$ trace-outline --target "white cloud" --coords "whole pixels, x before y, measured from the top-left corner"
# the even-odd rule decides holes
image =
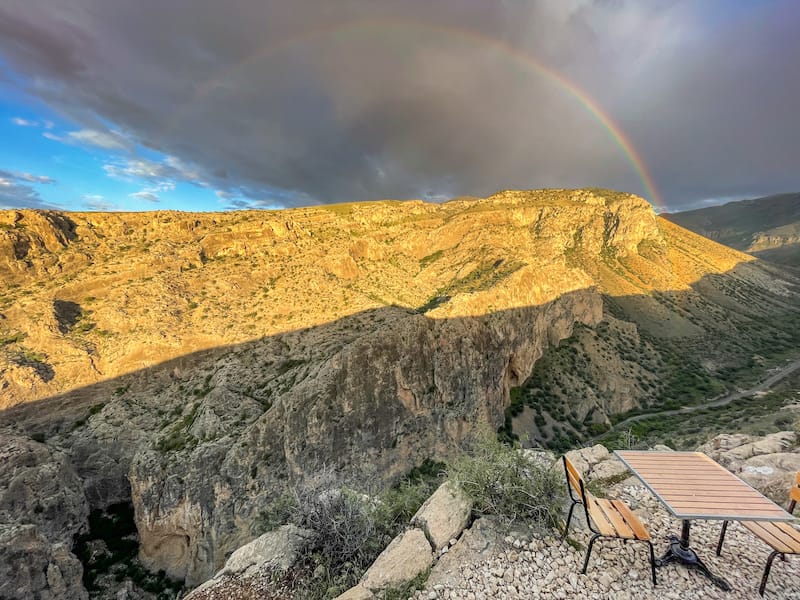
[[[55,183],[55,180],[48,176],[36,175],[24,172],[18,172],[13,174],[19,179],[29,182],[33,183],[46,184],[51,184]]]
[[[125,149],[131,146],[130,141],[122,133],[115,131],[110,131],[106,132],[89,129],[84,129],[76,131],[68,132],[68,137],[76,142],[108,149]]]
[[[160,162],[142,158],[124,159],[106,163],[103,167],[107,175],[113,178],[131,182],[142,181],[146,183],[146,187],[141,191],[154,195],[163,192],[171,191],[176,188],[177,182],[184,181],[200,187],[209,188],[209,184],[200,178],[200,173],[193,167],[175,157],[168,155]]]
[[[155,162],[144,159],[130,159],[115,163],[111,163],[104,165],[104,169],[109,176],[119,179],[139,178],[144,179],[153,179],[167,177],[167,171],[163,165]]]
[[[100,131],[92,129],[83,129],[69,132],[65,135],[61,136],[48,132],[43,133],[43,136],[51,140],[73,145],[86,145],[98,147],[111,150],[123,150],[132,148],[132,141],[119,131]]]
[[[41,126],[39,122],[18,117],[16,117],[11,119],[12,123],[18,126],[25,127],[36,127]]]
[[[129,194],[129,197],[150,202],[156,203],[160,201],[160,199],[158,195],[152,191],[147,189],[137,192]]]
[[[37,190],[27,183],[55,183],[50,177],[32,175],[28,173],[22,173],[0,170],[0,208],[24,208],[57,209],[58,207],[50,204],[43,200]]]
[[[88,210],[106,212],[116,210],[119,208],[106,200],[104,196],[97,194],[84,194],[82,196],[83,204]]]

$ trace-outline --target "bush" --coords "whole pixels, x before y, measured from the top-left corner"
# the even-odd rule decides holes
[[[326,559],[328,570],[336,572],[348,565],[368,567],[385,545],[369,499],[351,490],[341,488],[325,487],[307,489],[298,496],[295,520],[296,524],[314,531],[314,549]]]
[[[508,447],[489,434],[482,433],[474,439],[468,452],[451,465],[449,475],[474,502],[474,511],[479,515],[495,515],[507,526],[518,523],[537,527],[557,527],[560,518],[563,499],[563,477],[553,469],[537,464],[526,457],[518,448]]]
[[[289,492],[284,492],[268,502],[263,510],[259,512],[256,521],[256,529],[258,534],[262,534],[273,530],[292,521],[293,517],[297,511],[297,496]]]
[[[367,495],[343,485],[331,469],[323,469],[314,480],[273,501],[259,517],[261,528],[272,528],[289,521],[314,532],[314,537],[301,560],[304,573],[293,583],[298,596],[309,600],[336,597],[357,583],[361,576],[388,544],[405,526],[438,484],[437,474],[441,465],[427,461],[420,467],[412,471],[397,484],[376,496]],[[371,483],[362,481],[362,485]]]

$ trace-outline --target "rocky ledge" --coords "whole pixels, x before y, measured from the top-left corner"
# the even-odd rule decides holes
[[[694,598],[736,600],[757,598],[759,584],[770,549],[737,523],[730,524],[721,557],[714,554],[722,525],[713,521],[694,521],[692,525],[692,545],[712,572],[722,576],[731,584],[732,590],[726,593],[697,573],[674,564],[657,569],[658,586],[652,587],[646,545],[609,540],[595,544],[586,576],[580,573],[590,535],[581,518],[571,526],[568,540],[517,533],[504,537],[490,520],[480,518],[464,534],[458,544],[439,560],[423,589],[413,595],[414,600],[479,600],[492,598],[551,599],[581,598],[622,600],[679,599]],[[742,434],[720,435],[698,448],[783,506],[787,505],[787,492],[795,472],[800,471],[800,440],[795,432],[785,431],[758,438]],[[681,525],[634,476],[606,487],[604,494],[627,502],[648,527],[658,555],[666,549],[668,536],[679,532]],[[587,479],[600,488],[625,476],[626,468],[605,447],[597,446],[569,453],[574,462],[587,474]],[[790,557],[786,562],[774,561],[764,597],[780,599],[800,599],[800,571]]]
[[[726,593],[695,572],[673,564],[658,569],[658,587],[652,586],[646,545],[609,540],[596,543],[586,576],[580,573],[590,535],[578,510],[567,539],[518,531],[507,534],[490,518],[479,518],[466,530],[469,507],[444,483],[414,517],[408,530],[393,541],[356,586],[341,596],[340,600],[376,600],[383,597],[386,589],[411,580],[433,563],[425,587],[413,593],[413,600],[480,600],[492,598],[559,599],[575,598],[644,600],[698,598],[737,600],[758,597],[757,590],[770,549],[737,523],[730,525],[721,557],[714,553],[722,524],[711,521],[694,521],[692,528],[692,545],[713,572],[723,576],[733,588]],[[720,435],[698,448],[785,507],[790,482],[800,467],[800,435],[786,430],[759,438],[741,434]],[[679,532],[681,525],[607,448],[600,445],[567,453],[596,492],[626,501],[649,528],[658,555],[666,549],[668,536]],[[290,568],[285,561],[276,568],[276,557],[286,557],[285,544],[269,544],[263,538],[285,539],[285,533],[280,531],[263,536],[231,557],[232,562],[240,554],[248,556],[246,572],[227,566],[213,579],[190,595],[191,600],[293,598],[285,579],[273,576]],[[765,598],[800,599],[800,572],[791,560],[773,563]],[[549,452],[524,450],[560,470],[560,462]],[[408,561],[408,547],[425,560]],[[274,545],[274,551],[260,552]],[[656,450],[670,450],[662,445]]]

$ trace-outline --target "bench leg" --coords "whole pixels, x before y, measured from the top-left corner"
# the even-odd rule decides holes
[[[586,574],[589,560],[592,548],[595,542],[600,536],[599,534],[594,534],[589,542],[585,559],[582,571],[582,574]]]
[[[648,541],[650,557],[650,562],[653,585],[655,588],[657,584],[656,577],[655,558],[653,545],[651,541]]]
[[[727,531],[728,521],[723,521],[722,528],[717,547],[716,552],[717,556],[721,555],[721,551],[725,536]]]
[[[781,553],[774,551],[769,555],[766,565],[762,578],[759,589],[759,594],[763,597],[768,576],[771,569],[772,563],[775,557]]]
[[[577,503],[573,502],[569,510],[568,514],[568,518],[567,518],[562,539],[567,537],[568,532],[570,524],[574,509]]]

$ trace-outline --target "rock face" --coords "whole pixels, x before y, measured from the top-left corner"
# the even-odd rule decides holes
[[[625,321],[622,306],[658,306],[647,326],[684,326],[702,340],[705,330],[688,319],[686,306],[702,306],[714,323],[731,306],[743,321],[755,310],[760,332],[780,310],[790,314],[798,300],[792,276],[749,263],[749,257],[698,238],[656,217],[645,200],[605,190],[502,192],[488,199],[444,203],[386,202],[268,212],[210,214],[68,214],[5,210],[0,215],[0,276],[11,285],[0,293],[0,409],[0,431],[16,430],[43,440],[79,479],[90,509],[130,499],[134,505],[143,562],[193,586],[215,574],[233,551],[256,537],[259,512],[284,489],[328,465],[348,477],[373,476],[385,484],[427,459],[445,460],[475,428],[502,426],[513,389],[523,384],[547,349],[572,338],[603,335],[600,326],[617,319],[614,330],[632,340],[643,324]],[[610,369],[567,370],[572,381],[586,373],[598,384],[572,397],[575,423],[603,422],[607,415],[653,399],[655,375],[637,377],[625,360],[609,361]],[[642,355],[621,344],[600,347],[594,355]]]
[[[21,435],[0,435],[0,598],[38,598],[44,600],[66,598],[89,598],[81,581],[83,570],[77,558],[70,552],[74,535],[86,528],[88,506],[81,481],[64,455]]]
[[[192,584],[210,577],[221,565],[224,555],[241,545],[250,532],[240,530],[236,517],[254,520],[260,499],[267,500],[282,477],[297,480],[334,462],[344,473],[372,469],[387,481],[400,475],[430,456],[443,458],[480,424],[501,422],[509,387],[518,383],[548,340],[567,336],[575,318],[590,322],[599,317],[600,305],[591,293],[576,292],[530,314],[527,310],[511,311],[499,318],[459,320],[430,320],[421,315],[405,315],[358,339],[309,371],[241,435],[199,445],[193,452],[176,452],[167,462],[161,450],[145,448],[135,453],[129,477],[142,545],[142,560]],[[212,409],[210,402],[225,402],[228,393],[212,399],[210,394],[204,408],[199,409],[188,435],[201,439],[203,420]],[[246,508],[235,508],[240,497],[253,498]],[[180,479],[167,477],[167,470],[181,472]],[[220,474],[210,480],[209,471]]]
[[[797,451],[800,440],[794,431],[782,431],[759,438],[743,434],[721,434],[697,449],[705,453],[780,505],[785,507],[788,500],[788,491],[795,481],[795,474],[800,471],[800,455]]]
[[[73,536],[84,529],[89,510],[81,481],[63,454],[53,451],[45,445],[21,436],[5,435],[0,438],[0,523],[30,523],[36,525],[39,531],[54,543],[71,544]]]
[[[84,588],[81,580],[83,571],[81,563],[62,543],[53,544],[39,532],[34,525],[10,525],[2,523],[0,527],[0,598],[12,600],[61,600],[67,598],[79,600],[88,600],[88,594]]]

